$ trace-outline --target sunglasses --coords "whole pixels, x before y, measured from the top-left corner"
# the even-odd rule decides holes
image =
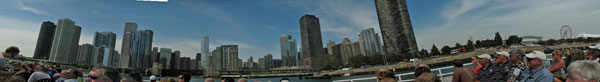
[[[92,80],[96,80],[98,77],[97,76],[89,75],[88,77],[92,79]]]

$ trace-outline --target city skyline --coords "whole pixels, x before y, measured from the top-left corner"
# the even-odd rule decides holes
[[[333,40],[337,42],[342,42],[343,37],[348,37],[353,41],[357,41],[360,30],[368,28],[375,28],[375,32],[380,34],[374,2],[370,0],[340,2],[342,1],[295,1],[283,2],[275,1],[271,2],[259,1],[252,3],[265,3],[267,7],[278,6],[284,6],[277,10],[259,9],[262,13],[250,13],[250,15],[257,15],[272,12],[282,11],[286,15],[278,15],[269,19],[262,19],[233,13],[246,12],[239,9],[235,9],[225,6],[219,6],[219,4],[227,4],[228,2],[211,1],[205,2],[188,2],[195,4],[202,4],[206,6],[197,6],[175,1],[165,3],[143,2],[129,2],[125,1],[121,4],[114,4],[125,9],[144,9],[124,15],[117,15],[120,13],[112,13],[108,10],[97,9],[85,10],[74,8],[67,8],[51,4],[45,1],[33,1],[9,0],[2,3],[18,3],[1,6],[8,13],[0,15],[0,28],[2,33],[12,33],[20,35],[15,37],[3,35],[0,45],[5,47],[14,46],[20,47],[24,56],[32,57],[41,23],[48,20],[56,23],[58,18],[70,18],[83,28],[79,44],[92,43],[94,31],[108,31],[117,33],[117,45],[115,50],[121,51],[123,22],[135,22],[139,24],[139,28],[155,30],[154,46],[161,48],[165,47],[181,51],[183,57],[192,57],[200,51],[199,39],[203,34],[211,37],[210,50],[214,50],[217,46],[231,44],[240,45],[240,58],[245,59],[251,56],[256,57],[261,57],[267,54],[271,54],[276,58],[280,58],[278,35],[283,34],[290,34],[294,37],[300,37],[297,21],[304,14],[313,14],[320,18],[322,22],[321,28],[323,37],[322,42]],[[407,3],[410,13],[419,49],[423,48],[429,49],[433,43],[439,47],[445,45],[452,45],[457,42],[464,44],[470,35],[475,39],[491,39],[494,32],[500,32],[502,36],[514,34],[523,35],[535,35],[542,36],[546,39],[559,38],[558,29],[565,24],[573,27],[573,34],[584,33],[598,33],[593,31],[599,25],[591,22],[599,21],[599,17],[593,15],[598,14],[598,10],[588,10],[588,8],[599,8],[594,5],[578,5],[572,6],[572,4],[595,4],[584,1],[550,1],[542,3],[534,3],[535,1],[500,2],[496,4],[491,4],[498,1],[440,1],[435,3],[428,1],[409,1]],[[193,14],[201,13],[200,17],[185,18],[179,17],[169,18],[169,16],[147,17],[148,14],[139,14],[144,11],[155,12],[162,14],[169,14],[159,12],[168,9],[176,9],[179,8],[187,8]],[[194,22],[172,23],[174,22],[161,23],[155,20],[176,20],[187,21],[194,20],[198,18],[206,18],[228,25],[214,25],[198,26]],[[95,1],[66,2],[62,1],[56,1],[57,4],[72,3],[84,3],[88,4]],[[66,8],[51,12],[44,7],[53,7]],[[242,5],[246,1],[242,1],[231,4],[242,6],[253,6],[257,4]],[[267,31],[273,31],[273,33],[263,33],[253,34],[256,30]],[[275,3],[298,3],[295,5],[272,5]],[[498,14],[488,14],[502,11],[503,9],[514,10]],[[104,5],[98,4],[89,4],[98,6],[102,8],[113,9]],[[254,21],[267,21],[258,25],[248,24],[258,22],[247,22]],[[455,33],[466,29],[471,33]],[[339,12],[360,12],[361,13],[347,14]],[[99,17],[94,17],[80,14],[93,14]],[[205,8],[209,13],[198,12]],[[482,24],[486,22],[498,22],[493,24]],[[525,19],[527,18],[542,18],[538,20]],[[231,30],[240,33],[233,33],[223,30]],[[223,27],[223,29],[214,29],[210,27]],[[187,10],[173,10],[181,13]],[[195,15],[183,14],[182,16],[197,16]],[[535,4],[512,4],[520,3],[533,3]],[[313,5],[306,5],[310,3],[320,3]],[[124,6],[129,4],[135,4],[135,6]],[[559,6],[563,8],[548,9]],[[71,14],[58,11],[73,12]],[[214,23],[206,20],[198,21]],[[227,14],[219,15],[212,12]],[[435,4],[433,5],[418,5],[420,4]],[[273,20],[286,22],[272,22]],[[193,32],[181,30],[195,30]],[[242,17],[240,20],[232,19]],[[450,35],[459,37],[443,36]],[[553,3],[558,5],[548,5]],[[298,41],[296,45],[301,45]],[[74,12],[79,10],[83,12]],[[291,9],[292,11],[283,9]],[[524,24],[519,22],[529,23]]]

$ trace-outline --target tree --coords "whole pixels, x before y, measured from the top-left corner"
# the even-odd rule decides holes
[[[446,45],[441,49],[442,54],[448,55],[452,54],[451,53],[452,48],[451,50],[450,47]]]
[[[366,59],[371,59],[367,57],[362,55],[356,55],[358,56],[354,56],[350,58],[350,63],[349,65],[353,67],[359,67],[365,65],[367,65],[367,62],[365,61],[369,61]]]
[[[325,54],[317,56],[313,64],[317,64],[315,65],[317,69],[322,70],[328,70],[337,69],[341,67],[342,65],[342,64],[339,59],[338,59],[332,55]]]
[[[429,58],[429,52],[428,54],[427,50],[423,49],[420,51],[421,58]]]
[[[508,40],[506,42],[507,45],[519,44],[522,40],[522,38],[520,38],[516,35],[513,35],[509,36]]]
[[[478,48],[482,47],[481,44],[482,44],[480,40],[476,40],[475,43],[475,47]]]
[[[462,47],[462,45],[461,44],[457,42],[453,48],[451,49],[458,49]]]
[[[495,34],[495,38],[494,39],[495,45],[492,46],[497,46],[502,45],[502,40],[503,40],[499,33],[500,32],[496,32]]]
[[[473,41],[469,40],[468,41],[466,47],[465,45],[465,50],[468,51],[474,51],[475,49],[474,45],[475,46],[473,43]]]
[[[431,51],[431,54],[435,56],[440,55],[440,51],[438,49],[435,45],[434,43],[433,45],[430,51]]]
[[[384,59],[382,55],[376,54],[373,55],[372,54],[370,58],[369,56],[370,60],[369,58],[369,63],[367,64],[372,65],[383,65],[384,64],[384,60],[382,59]]]

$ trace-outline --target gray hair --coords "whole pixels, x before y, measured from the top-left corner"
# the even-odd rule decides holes
[[[521,59],[523,59],[525,55],[523,54],[527,54],[522,50],[520,49],[517,49],[510,51],[510,55],[512,55],[516,56]]]
[[[578,72],[581,77],[585,79],[583,80],[592,80],[590,79],[600,80],[600,63],[594,61],[588,60],[580,60],[582,61],[577,61],[570,64],[567,69],[569,73],[576,72]]]

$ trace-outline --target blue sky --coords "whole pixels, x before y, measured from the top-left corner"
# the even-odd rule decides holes
[[[51,21],[56,22],[58,18],[70,18],[83,28],[80,44],[91,43],[94,31],[111,31],[117,33],[117,50],[120,51],[124,22],[135,22],[139,25],[138,29],[151,29],[155,33],[153,46],[171,48],[182,51],[182,56],[193,57],[200,51],[200,36],[209,35],[210,39],[210,51],[219,45],[232,44],[239,44],[239,58],[246,59],[250,57],[259,58],[267,54],[273,54],[274,58],[280,58],[279,39],[280,34],[291,34],[300,44],[298,19],[305,14],[313,14],[320,18],[321,28],[324,42],[332,39],[338,43],[346,36],[353,41],[357,40],[360,31],[369,28],[375,28],[377,33],[380,33],[375,6],[373,0],[169,0],[169,2],[140,2],[133,0],[0,0],[0,49],[13,45],[22,48],[22,54],[26,56],[32,56],[40,26],[43,21]],[[558,38],[560,26],[567,25],[572,26],[574,35],[581,33],[599,33],[600,9],[600,1],[590,0],[565,1],[561,0],[423,0],[408,0],[407,2],[419,48],[429,49],[434,42],[439,48],[443,45],[453,45],[457,42],[464,44],[470,35],[475,39],[491,39],[494,32],[500,32],[503,36],[512,35],[531,35],[542,36],[546,39],[553,38]]]

